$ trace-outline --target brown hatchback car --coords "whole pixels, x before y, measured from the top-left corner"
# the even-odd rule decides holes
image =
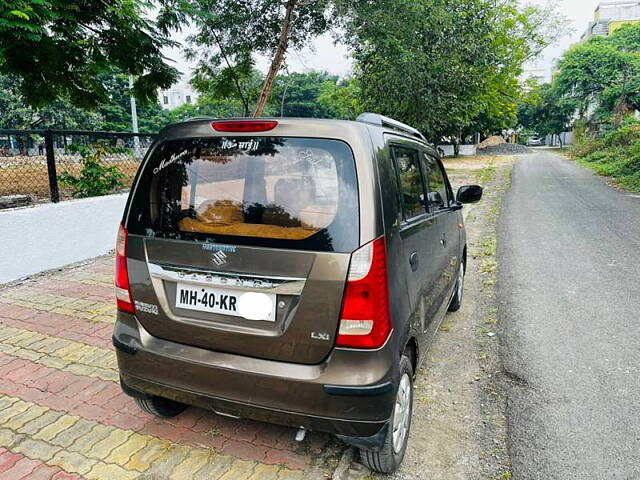
[[[456,311],[461,305],[467,251],[461,204],[479,201],[483,192],[479,186],[462,186],[455,197],[437,153],[416,129],[377,114],[364,114],[355,121],[303,119],[248,119],[230,120],[196,119],[165,128],[151,147],[140,168],[126,206],[117,242],[116,277],[118,316],[112,340],[116,347],[122,387],[146,412],[162,417],[177,415],[189,405],[198,405],[225,416],[242,417],[331,433],[360,449],[362,462],[375,471],[391,472],[400,465],[406,449],[411,420],[414,376],[447,309]]]

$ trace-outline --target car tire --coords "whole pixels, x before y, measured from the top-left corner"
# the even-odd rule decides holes
[[[188,405],[168,399],[156,396],[150,396],[146,397],[141,397],[135,398],[135,400],[141,410],[151,415],[161,418],[171,418],[176,416],[183,412],[188,406]]]
[[[456,312],[461,308],[464,290],[465,263],[463,259],[460,263],[458,271],[458,276],[456,282],[455,288],[455,292],[451,300],[448,310],[450,312]]]
[[[390,420],[387,434],[383,446],[378,450],[360,448],[361,463],[373,471],[383,473],[391,473],[397,470],[404,457],[409,438],[412,414],[413,398],[413,370],[411,362],[407,355],[402,355],[400,363],[400,379],[396,393],[396,399]]]

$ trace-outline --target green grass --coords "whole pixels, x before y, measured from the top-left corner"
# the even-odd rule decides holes
[[[480,169],[475,172],[477,182],[482,185],[487,185],[495,173],[496,171],[496,166],[491,162],[487,167]]]
[[[576,162],[592,170],[597,174],[603,176],[611,177],[615,183],[625,189],[633,192],[640,193],[640,168],[635,172],[628,172],[629,158],[622,152],[599,152],[600,155],[594,155],[584,158],[578,158]]]
[[[633,192],[640,192],[640,123],[634,120],[598,139],[587,137],[580,138],[571,149],[569,155],[580,164],[592,170],[599,175],[611,177],[616,184],[623,188]]]

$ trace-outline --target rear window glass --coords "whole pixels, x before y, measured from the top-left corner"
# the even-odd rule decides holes
[[[153,152],[143,171],[131,205],[128,228],[130,233],[161,237],[224,243],[324,251],[349,252],[357,248],[359,236],[358,193],[353,155],[347,144],[336,140],[269,137],[215,137],[208,138],[173,140],[159,145]]]

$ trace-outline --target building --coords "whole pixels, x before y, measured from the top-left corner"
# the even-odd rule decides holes
[[[544,63],[540,62],[532,62],[534,63],[529,63],[524,66],[523,71],[520,77],[520,81],[524,84],[527,80],[535,80],[539,84],[549,83],[551,80],[551,71],[548,65]]]
[[[594,21],[589,23],[586,31],[582,34],[581,39],[583,42],[594,36],[608,36],[623,25],[629,23],[640,23],[640,1],[619,0],[617,1],[600,2],[595,10]]]
[[[159,102],[163,109],[173,109],[186,104],[192,104],[196,102],[199,95],[187,81],[183,81],[174,85],[169,89],[159,91]]]

